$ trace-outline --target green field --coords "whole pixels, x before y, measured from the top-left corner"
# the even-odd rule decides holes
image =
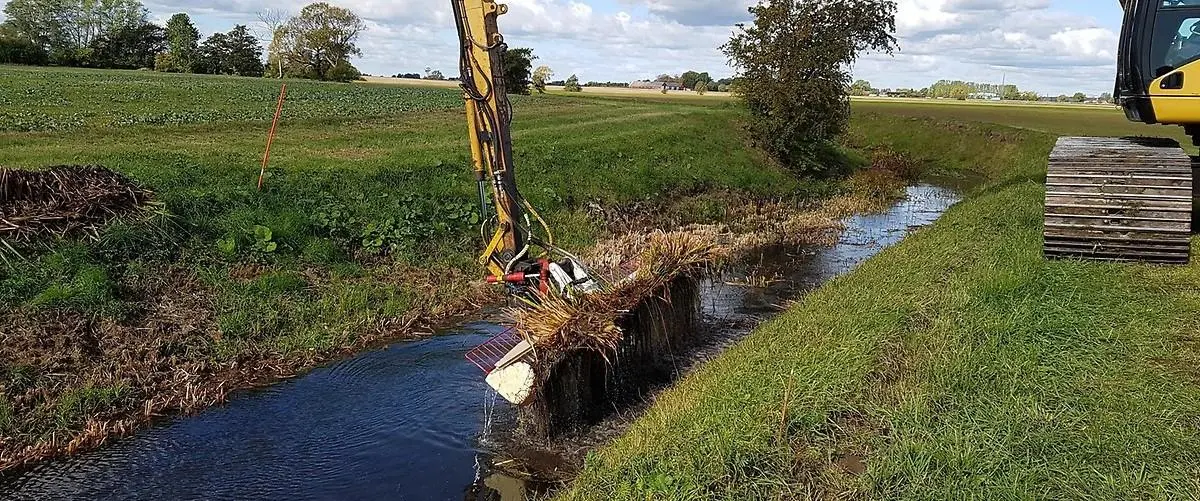
[[[1181,136],[1173,129],[1130,125],[1117,110],[1089,107],[985,105],[936,102],[856,101],[847,150],[894,149],[924,162],[927,173],[985,180],[941,221],[824,287],[664,394],[626,436],[591,455],[581,478],[562,495],[569,499],[1063,499],[1187,498],[1200,490],[1199,288],[1200,269],[1042,261],[1040,254],[1042,182],[1047,154],[1057,134]],[[199,410],[229,387],[267,382],[376,342],[391,341],[489,298],[476,288],[478,242],[467,140],[457,90],[386,85],[293,83],[265,194],[254,189],[278,81],[126,72],[0,67],[0,166],[33,169],[60,164],[103,164],[151,188],[167,217],[120,220],[94,238],[40,241],[0,269],[0,468],[28,444],[60,446],[73,437],[88,437],[87,420],[140,416],[147,400],[185,387],[191,397],[154,403],[160,413]],[[515,141],[524,194],[544,210],[570,248],[584,248],[609,231],[589,207],[697,199],[727,193],[802,201],[837,193],[841,185],[799,180],[747,148],[739,123],[747,119],[728,99],[690,96],[555,96],[516,98]],[[676,223],[707,222],[721,217],[707,210],[679,210]],[[255,228],[269,228],[275,249],[268,252]]]
[[[981,106],[928,103],[857,102],[850,141],[860,146],[883,145],[916,156],[941,170],[974,173],[987,181],[933,226],[888,249],[856,271],[830,283],[661,396],[625,436],[590,456],[581,477],[561,498],[606,500],[685,499],[1194,499],[1200,486],[1200,380],[1197,376],[1200,266],[1171,267],[1044,261],[1041,256],[1041,216],[1046,157],[1058,134],[1153,134],[1173,131],[1126,124],[1117,111],[1085,108]]]
[[[21,446],[79,433],[88,418],[133,412],[181,374],[202,373],[200,385],[214,394],[165,404],[163,412],[200,409],[222,390],[299,371],[348,349],[407,336],[440,319],[492,300],[479,289],[477,202],[459,90],[292,82],[264,194],[254,189],[279,82],[260,79],[172,75],[138,72],[0,67],[0,166],[32,170],[60,164],[100,164],[125,174],[153,191],[166,216],[117,222],[92,239],[66,238],[17,249],[23,257],[0,266],[0,331],[12,335],[0,348],[0,436],[15,437],[0,444],[0,461]],[[604,222],[589,214],[589,206],[617,207],[642,200],[701,199],[704,194],[731,191],[753,197],[802,198],[837,187],[800,181],[747,149],[735,123],[742,115],[732,106],[543,96],[516,98],[514,134],[523,193],[547,214],[563,244],[580,250],[606,233]],[[704,222],[709,215],[680,211],[681,222]],[[163,356],[170,361],[147,368],[140,363]]]

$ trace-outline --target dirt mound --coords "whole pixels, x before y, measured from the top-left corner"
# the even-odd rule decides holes
[[[100,228],[114,218],[141,209],[151,198],[153,193],[138,186],[127,177],[101,166],[56,166],[45,170],[34,171],[0,168],[0,244],[22,243],[50,235],[64,236],[80,233],[95,236]]]

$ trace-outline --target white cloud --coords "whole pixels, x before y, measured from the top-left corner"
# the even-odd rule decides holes
[[[1055,93],[1082,90],[1096,94],[1111,88],[1117,36],[1114,29],[1100,24],[1094,17],[1053,7],[1049,0],[898,0],[897,25],[901,51],[894,56],[866,55],[855,67],[856,76],[871,79],[877,86],[922,87],[942,78],[993,81],[1004,79],[1035,90]],[[532,47],[541,58],[537,63],[552,66],[560,76],[576,73],[584,80],[626,80],[694,69],[723,75],[732,73],[718,47],[730,37],[734,23],[748,21],[747,8],[757,0],[508,0],[511,12],[501,19],[501,27],[510,45]],[[366,72],[381,74],[416,71],[431,65],[453,75],[458,63],[449,3],[441,0],[335,0],[366,18],[369,28],[361,40],[365,58],[356,63]],[[225,31],[235,23],[253,23],[256,13],[268,8],[298,12],[306,0],[220,0],[201,2],[190,0],[155,0],[147,5],[161,18],[183,10],[204,21],[201,29]],[[1120,16],[1115,2],[1096,9],[1110,18]]]

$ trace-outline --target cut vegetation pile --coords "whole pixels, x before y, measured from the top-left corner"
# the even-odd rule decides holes
[[[101,227],[114,218],[139,210],[150,201],[152,194],[121,174],[100,166],[58,166],[43,170],[35,171],[0,168],[0,241],[8,246],[50,236],[62,237],[79,233],[97,238]]]
[[[672,230],[635,231],[597,244],[584,258],[592,271],[609,283],[617,285],[611,290],[587,296],[575,303],[555,297],[546,298],[535,308],[512,309],[510,313],[519,332],[556,360],[555,354],[580,349],[592,349],[608,354],[616,350],[624,335],[618,326],[621,317],[647,298],[660,295],[679,277],[695,278],[760,249],[774,247],[828,246],[836,243],[844,227],[841,220],[852,215],[885,211],[904,195],[904,186],[918,175],[918,164],[908,157],[885,148],[873,152],[871,167],[855,173],[849,180],[847,192],[812,207],[799,206],[785,202],[742,199],[725,200],[726,222],[719,224],[695,224]]]

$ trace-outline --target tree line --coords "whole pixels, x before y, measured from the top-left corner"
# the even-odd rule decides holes
[[[163,27],[148,21],[149,12],[139,0],[10,0],[3,9],[7,19],[0,27],[0,63],[124,69],[152,69],[169,72],[285,77],[346,81],[360,78],[361,74],[348,60],[361,54],[356,41],[366,25],[354,12],[321,2],[306,6],[295,16],[265,13],[259,17],[270,41],[267,62],[263,61],[264,51],[259,39],[247,25],[236,25],[230,32],[216,33],[204,38],[186,13],[174,14]]]
[[[1061,95],[1057,97],[1042,96],[1034,91],[1021,91],[1018,86],[1010,84],[997,84],[941,80],[928,87],[920,89],[907,89],[881,90],[873,87],[869,81],[860,79],[853,82],[846,91],[852,96],[864,96],[886,93],[900,97],[953,99],[964,100],[983,94],[993,95],[1002,100],[1015,101],[1040,101],[1051,100],[1059,102],[1085,102],[1090,99],[1085,93],[1077,92],[1072,95]],[[1112,95],[1104,92],[1097,99],[1102,102],[1112,102]]]

